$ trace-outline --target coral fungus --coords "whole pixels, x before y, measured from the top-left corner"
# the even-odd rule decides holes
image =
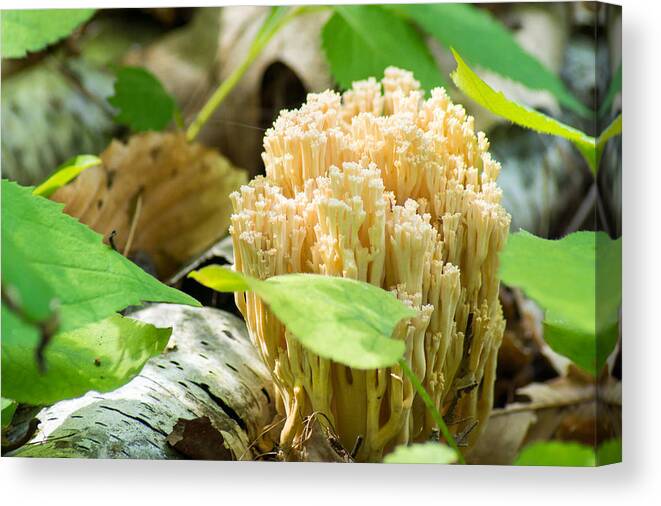
[[[473,444],[491,411],[497,355],[505,326],[498,298],[498,254],[506,241],[510,218],[500,203],[501,192],[496,183],[500,165],[490,157],[485,134],[474,132],[474,121],[461,106],[452,103],[442,88],[433,89],[428,100],[411,73],[389,67],[381,84],[372,78],[357,83],[343,95],[330,91],[310,95],[299,110],[283,111],[265,136],[263,158],[267,172],[231,196],[234,210],[231,223],[237,270],[262,279],[283,273],[306,272],[353,278],[393,291],[400,300],[418,311],[418,317],[398,325],[392,338],[406,341],[405,359],[421,380],[460,443]],[[285,450],[300,444],[308,415],[322,413],[347,449],[357,447],[356,460],[375,461],[395,445],[430,438],[436,426],[399,366],[374,370],[354,370],[304,350],[254,293],[238,293],[235,300],[246,320],[252,339],[273,376],[280,414],[285,420],[280,442]]]

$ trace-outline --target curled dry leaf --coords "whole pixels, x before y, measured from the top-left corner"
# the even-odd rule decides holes
[[[127,144],[115,140],[100,156],[103,163],[82,173],[73,183],[59,189],[51,198],[65,204],[64,210],[106,237],[114,231],[113,242],[119,251],[128,256],[146,256],[160,278],[168,277],[182,264],[207,248],[226,233],[229,225],[230,207],[229,194],[246,182],[246,173],[232,166],[230,162],[216,151],[197,143],[187,143],[184,134],[148,132],[131,137]]]
[[[304,101],[308,92],[318,92],[331,87],[332,81],[325,58],[321,50],[319,36],[322,26],[330,15],[330,11],[317,11],[295,18],[273,37],[216,113],[201,135],[201,139],[218,143],[230,158],[248,169],[253,176],[263,168],[260,156],[264,129],[269,128],[280,110],[298,107]],[[241,63],[270,9],[264,6],[239,6],[223,8],[220,27],[218,80],[223,81]],[[240,143],[236,138],[236,128],[241,130]]]

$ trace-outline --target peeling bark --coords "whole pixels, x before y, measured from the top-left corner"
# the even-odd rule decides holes
[[[273,420],[274,412],[268,372],[259,359],[250,341],[243,322],[234,316],[216,309],[157,304],[135,312],[130,316],[159,326],[173,326],[174,330],[166,352],[148,362],[139,376],[121,388],[106,394],[91,392],[80,398],[60,402],[39,412],[40,427],[30,442],[8,455],[30,457],[175,459],[186,457],[168,443],[167,439],[179,422],[207,417],[219,440],[235,460],[250,460],[261,450],[253,443],[260,435],[261,429]],[[214,437],[212,433],[205,427],[205,438]]]

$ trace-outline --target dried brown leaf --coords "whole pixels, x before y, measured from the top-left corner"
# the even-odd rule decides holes
[[[531,426],[536,423],[537,417],[534,411],[525,411],[509,413],[505,410],[494,410],[481,437],[476,445],[467,456],[467,461],[473,464],[508,465],[514,461],[522,445]]]
[[[188,143],[183,134],[149,132],[131,137],[126,144],[114,140],[100,156],[104,164],[85,171],[72,183],[59,189],[51,198],[65,204],[64,210],[106,237],[114,231],[114,243],[119,251],[129,256],[147,256],[161,278],[169,277],[181,265],[210,246],[227,232],[231,208],[229,194],[247,181],[245,172],[235,168],[219,152],[197,143]]]

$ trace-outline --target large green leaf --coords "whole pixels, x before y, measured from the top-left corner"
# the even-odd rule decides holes
[[[118,71],[114,89],[114,95],[108,99],[109,103],[120,111],[114,120],[129,127],[136,132],[151,130],[159,131],[164,129],[173,118],[176,108],[176,104],[173,98],[165,89],[161,83],[152,73],[141,67],[123,67]]]
[[[573,442],[553,441],[541,442],[533,443],[525,447],[515,461],[513,465],[526,466],[557,466],[578,467],[595,466],[596,462],[594,449],[588,446]]]
[[[2,253],[1,257],[2,273],[2,303],[8,305],[24,319],[35,325],[46,325],[50,320],[55,327],[51,330],[56,330],[58,323],[58,309],[59,303],[51,286],[28,264],[24,264],[21,254],[7,242],[5,242],[4,223],[5,216],[3,212]],[[21,268],[17,268],[20,264]]]
[[[103,392],[113,390],[124,384],[138,374],[147,360],[163,350],[171,333],[171,329],[160,329],[146,323],[115,315],[75,330],[56,334],[45,351],[47,370],[41,373],[34,358],[34,350],[41,338],[36,330],[2,305],[2,395],[26,404],[39,405],[49,404],[62,399],[77,397],[90,390]]]
[[[603,365],[614,346],[617,338],[618,309],[621,299],[621,240],[612,241],[602,232],[579,232],[571,234],[560,240],[546,240],[523,231],[510,236],[506,247],[501,256],[500,277],[505,283],[522,288],[528,296],[537,301],[545,310],[545,339],[554,350],[566,356],[588,372],[595,374]]]
[[[252,290],[267,303],[270,309],[295,337],[306,347],[319,355],[358,369],[370,369],[394,365],[403,355],[405,348],[404,341],[391,339],[395,326],[401,319],[414,317],[417,313],[396,299],[394,295],[370,284],[343,278],[309,274],[294,274],[271,277],[264,281],[240,274],[219,266],[211,265],[188,275],[211,289],[223,292]]]
[[[406,445],[402,445],[395,448],[393,452],[387,455],[384,459],[384,463],[391,464],[450,464],[457,461],[457,453],[451,448],[443,444],[435,442],[427,442],[425,443]]]
[[[1,428],[3,429],[8,426],[11,422],[14,414],[18,405],[16,401],[2,397],[0,398],[1,418]]]
[[[86,21],[95,13],[94,9],[50,9],[46,10],[8,10],[0,12],[1,20],[2,58],[19,58],[25,56],[27,52],[40,50],[64,37],[68,36],[73,30]]]
[[[41,311],[40,316],[47,316],[47,309],[53,307],[53,297],[58,299],[59,331],[68,331],[105,318],[130,305],[138,305],[145,301],[177,303],[199,305],[193,298],[160,282],[102,242],[101,236],[62,211],[62,205],[32,194],[32,189],[2,179],[2,248],[3,290],[20,294],[19,313],[24,314],[29,310]],[[33,307],[39,301],[39,307]]]
[[[65,185],[76,177],[85,170],[94,166],[101,164],[101,159],[93,155],[78,155],[63,163],[49,178],[33,190],[33,194],[38,196],[49,197],[59,188]]]
[[[550,91],[560,103],[576,112],[585,116],[589,114],[589,109],[573,96],[558,77],[536,58],[524,50],[508,30],[485,10],[470,4],[437,3],[439,4],[410,4],[393,6],[393,8],[414,20],[428,33],[449,48],[453,47],[472,64],[491,70],[503,76],[521,83],[530,89]]]
[[[520,126],[545,134],[553,135],[564,138],[572,142],[581,153],[592,171],[596,173],[604,146],[607,140],[616,135],[620,134],[622,130],[622,119],[620,115],[605,129],[598,139],[588,135],[581,131],[558,121],[552,118],[506,98],[502,92],[496,92],[471,70],[457,52],[452,50],[458,65],[451,75],[456,86],[469,97],[480,105],[493,113],[506,119]]]
[[[334,13],[322,29],[322,45],[329,63],[332,74],[341,87],[349,88],[354,81],[382,75],[385,68],[392,65],[412,71],[424,89],[430,89],[444,84],[442,76],[424,40],[414,28],[399,16],[377,5],[347,5],[334,7]]]
[[[622,442],[621,438],[615,438],[603,442],[597,449],[596,456],[596,464],[600,466],[618,463],[622,461]]]

